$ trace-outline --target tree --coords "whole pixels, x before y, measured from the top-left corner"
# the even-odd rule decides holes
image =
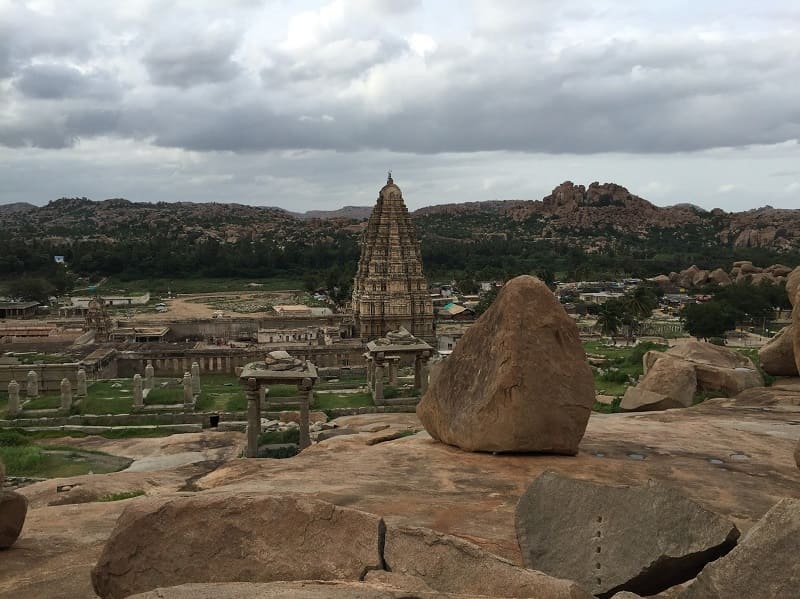
[[[50,297],[55,291],[55,287],[48,281],[42,278],[32,277],[22,277],[11,282],[8,287],[9,296],[18,300],[27,301],[36,301],[43,304],[48,302]]]
[[[492,289],[482,295],[477,305],[475,306],[474,311],[477,316],[479,316],[485,312],[491,305],[496,298],[499,291],[497,287],[492,287]]]
[[[463,294],[471,295],[476,293],[479,291],[479,287],[475,280],[470,278],[464,278],[457,281],[456,285],[459,291]]]
[[[598,315],[597,324],[603,334],[612,337],[617,335],[622,326],[626,311],[624,300],[615,299],[607,301],[600,306]]]
[[[685,328],[692,336],[706,340],[715,337],[723,337],[727,331],[735,329],[736,323],[736,316],[729,306],[722,302],[710,301],[705,303],[691,304],[684,307],[681,313]]]

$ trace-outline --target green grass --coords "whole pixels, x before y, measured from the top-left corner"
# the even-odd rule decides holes
[[[183,404],[183,386],[171,385],[166,387],[155,386],[148,394],[144,401],[145,405],[166,405]]]
[[[210,293],[232,291],[278,291],[303,289],[304,281],[286,278],[270,278],[266,279],[252,278],[203,278],[181,279],[151,279],[124,281],[111,277],[103,284],[101,291],[107,293],[111,290],[129,293],[141,293],[149,291],[153,294],[165,294],[169,291],[176,294]],[[249,283],[260,283],[262,286],[254,287],[248,286]]]
[[[201,374],[201,395],[196,407],[197,411],[244,411],[248,406],[244,389],[235,375],[225,374]]]
[[[758,353],[759,348],[732,348],[751,359],[762,376],[766,386],[771,386],[776,379],[776,377],[765,372],[762,367]]]
[[[621,402],[621,397],[615,397],[610,404],[604,404],[596,401],[593,407],[593,411],[601,413],[616,413],[620,411],[619,406]]]
[[[291,428],[285,431],[268,431],[263,433],[259,436],[258,443],[260,445],[276,444],[295,443],[295,444],[299,443],[299,428]]]
[[[101,497],[96,501],[103,502],[111,502],[123,500],[145,495],[145,492],[142,490],[133,490],[135,491],[122,492],[106,495]]]
[[[662,351],[666,350],[667,346],[651,343],[641,343],[636,346],[622,347],[608,347],[599,341],[586,341],[584,345],[585,353],[606,358],[606,364],[602,367],[606,372],[601,375],[598,368],[593,367],[593,375],[596,393],[600,394],[621,397],[629,386],[643,373],[642,357],[647,351],[654,350]],[[602,406],[604,404],[595,404],[595,411],[605,411],[605,409],[598,409],[598,405]]]
[[[104,432],[99,435],[107,439],[145,438],[152,438],[169,436],[175,434],[180,434],[175,432],[162,429],[148,429],[126,428],[118,428]]]
[[[42,396],[30,400],[25,403],[24,408],[26,410],[55,409],[60,408],[61,403],[60,396],[51,396]]]
[[[73,448],[61,448],[56,450],[32,444],[25,445],[0,447],[0,457],[6,465],[7,473],[12,476],[26,476],[48,478],[77,476],[92,472],[100,474],[118,471],[130,464],[129,460],[101,452],[87,452]]]
[[[314,409],[321,410],[327,410],[339,408],[350,408],[372,406],[374,405],[370,392],[360,392],[359,393],[339,394],[335,393],[327,394],[320,394],[316,395],[316,404]]]
[[[132,387],[132,381],[128,379],[94,381],[87,386],[87,397],[82,399],[80,407],[81,414],[129,414],[132,409],[133,400]],[[121,385],[115,388],[114,385]]]

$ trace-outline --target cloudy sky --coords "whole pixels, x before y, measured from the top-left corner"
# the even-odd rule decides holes
[[[64,196],[123,197],[133,201],[213,201],[273,205],[300,210],[371,204],[391,167],[410,208],[439,203],[501,199],[539,199],[562,181],[613,181],[660,205],[689,202],[708,208],[800,207],[800,3],[783,0],[595,0],[334,0],[326,2],[275,0],[125,0],[0,0],[0,203],[23,201],[39,204]]]

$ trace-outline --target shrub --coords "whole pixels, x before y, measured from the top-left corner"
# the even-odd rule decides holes
[[[29,445],[31,444],[31,440],[22,432],[15,430],[0,430],[0,447],[9,447]]]
[[[110,502],[124,500],[144,495],[146,493],[142,490],[135,490],[133,491],[123,492],[111,494],[100,497],[97,501],[102,502]]]
[[[284,431],[268,431],[261,434],[258,441],[259,445],[280,444],[294,443],[299,444],[299,428],[291,428]]]

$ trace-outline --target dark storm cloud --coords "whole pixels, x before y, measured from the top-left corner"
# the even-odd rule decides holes
[[[113,99],[121,93],[118,83],[108,74],[99,72],[84,73],[72,66],[56,64],[37,64],[25,67],[20,70],[14,82],[17,89],[25,95],[32,98],[47,99],[54,99],[80,97],[91,97],[99,99]]]
[[[16,20],[27,25],[29,36],[0,37],[0,73],[11,75],[16,94],[1,100],[0,143],[10,146],[69,147],[77,140],[101,136],[150,141],[157,146],[199,151],[344,150],[372,149],[414,153],[505,151],[590,154],[606,152],[667,153],[752,144],[773,144],[800,137],[800,51],[795,34],[751,35],[748,31],[708,35],[684,28],[682,18],[666,28],[609,35],[614,15],[632,18],[617,2],[606,3],[617,12],[603,22],[603,9],[581,18],[574,2],[510,3],[498,12],[489,2],[482,29],[475,26],[473,34],[435,40],[414,39],[412,31],[401,33],[395,22],[419,7],[419,2],[351,0],[305,14],[284,42],[254,42],[245,22],[229,22],[205,13],[184,23],[178,15],[163,19],[153,32],[140,24],[118,44],[115,68],[103,70],[105,45],[93,42],[91,27],[80,44],[68,47],[62,24],[47,36],[27,11],[17,11]],[[60,49],[80,65],[41,59]],[[116,82],[109,72],[121,72],[125,82]]]
[[[152,81],[157,84],[184,88],[206,83],[218,83],[230,81],[240,72],[240,66],[233,61],[231,57],[237,45],[237,38],[234,32],[221,35],[203,37],[177,36],[162,39],[156,42],[142,59]]]

